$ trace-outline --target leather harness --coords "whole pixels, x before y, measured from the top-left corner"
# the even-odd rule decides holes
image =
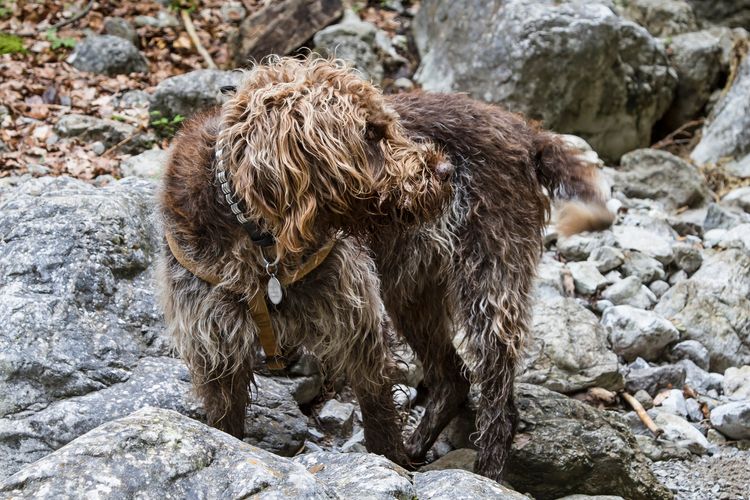
[[[227,204],[238,222],[245,230],[253,243],[259,247],[264,260],[263,248],[276,245],[272,234],[263,231],[253,222],[243,216],[246,211],[242,200],[236,201],[232,198],[233,190],[223,163],[222,147],[219,142],[215,151],[215,177],[219,187],[220,199]],[[279,370],[286,367],[273,328],[265,293],[259,289],[248,302],[251,315],[257,326],[261,345],[266,355],[266,365],[269,370]],[[170,233],[165,232],[166,240],[171,252],[180,265],[198,278],[213,286],[220,284],[223,279],[218,275],[205,271],[183,251]],[[289,285],[300,280],[316,268],[326,259],[336,242],[334,238],[312,255],[293,273],[280,278],[281,285]],[[234,292],[243,295],[245,290],[229,289]],[[272,264],[266,263],[267,273],[270,265],[276,266],[278,260]],[[275,275],[270,275],[271,279],[276,279]]]

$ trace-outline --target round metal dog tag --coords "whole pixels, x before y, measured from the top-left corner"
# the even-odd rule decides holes
[[[283,296],[282,286],[279,281],[275,276],[270,276],[267,287],[267,295],[270,301],[275,305],[277,305],[281,303]]]

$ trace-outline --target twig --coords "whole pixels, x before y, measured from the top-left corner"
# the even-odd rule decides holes
[[[44,32],[48,30],[56,30],[73,23],[77,21],[87,15],[91,10],[93,6],[95,0],[90,0],[88,4],[79,12],[75,15],[69,19],[61,21],[43,30],[39,30],[39,32]]]
[[[679,128],[669,134],[662,140],[652,145],[651,148],[656,149],[662,149],[672,144],[676,143],[681,139],[677,139],[678,135],[688,132],[688,130],[692,128],[696,128],[702,126],[705,120],[702,118],[697,119],[689,121],[680,126]]]
[[[187,32],[193,44],[198,52],[202,57],[210,69],[217,69],[217,67],[207,50],[204,48],[199,39],[189,13],[185,8],[181,12],[181,16]]]
[[[657,426],[640,403],[631,395],[625,392],[621,395],[630,405],[644,424],[657,438],[665,431]]]
[[[145,128],[142,126],[140,126],[135,130],[127,137],[105,151],[100,157],[107,157],[112,152],[131,141],[143,132]]]

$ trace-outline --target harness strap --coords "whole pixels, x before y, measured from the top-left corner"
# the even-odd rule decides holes
[[[266,356],[266,365],[269,370],[280,370],[285,366],[272,325],[270,314],[264,293],[259,291],[247,302],[251,315],[258,329],[260,343]],[[198,278],[214,286],[218,285],[221,281],[220,276],[200,269],[197,263],[190,259],[180,247],[172,235],[168,231],[165,235],[167,243],[173,255],[180,265]],[[335,240],[331,240],[314,254],[296,271],[290,275],[282,277],[280,281],[284,285],[288,285],[300,280],[320,265],[330,253],[335,244]],[[241,291],[233,290],[237,293],[242,293]]]

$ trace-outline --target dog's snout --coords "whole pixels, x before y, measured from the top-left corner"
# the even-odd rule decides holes
[[[454,170],[453,164],[447,161],[440,161],[435,168],[435,173],[441,181],[447,181],[451,176]]]

